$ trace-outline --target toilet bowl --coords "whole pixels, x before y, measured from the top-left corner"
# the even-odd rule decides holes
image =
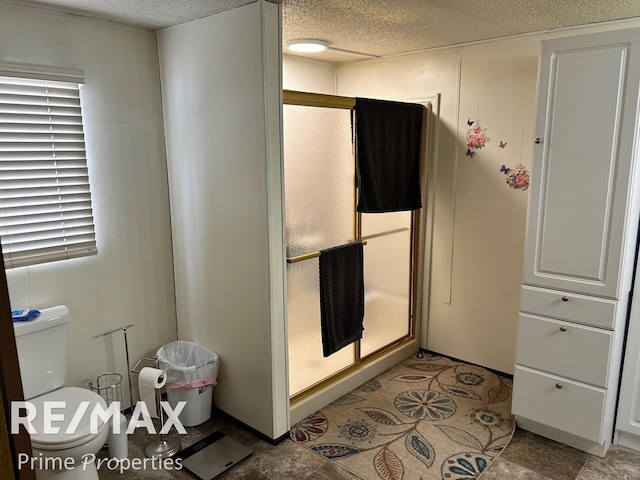
[[[107,411],[107,404],[100,395],[88,389],[76,387],[65,387],[67,335],[69,312],[65,305],[41,310],[40,316],[33,320],[14,324],[20,371],[25,398],[35,410],[36,415],[31,421],[31,433],[32,454],[28,465],[34,469],[38,480],[99,480],[94,456],[106,442],[110,426],[95,414],[95,425],[91,425],[92,412],[96,406],[100,406],[102,411]],[[84,410],[82,416],[77,412]]]
[[[66,387],[29,400],[34,405],[37,415],[32,424],[36,433],[31,433],[32,454],[35,461],[37,480],[98,480],[98,475],[94,460],[96,454],[105,443],[108,433],[108,424],[96,415],[95,427],[91,428],[91,414],[98,403],[105,411],[107,406],[104,400],[96,393],[86,389],[75,387]],[[51,411],[60,417],[60,421],[51,421],[51,426],[59,429],[58,433],[46,433],[43,413],[47,402],[58,402],[66,404],[65,408],[56,408]],[[67,430],[82,402],[88,402],[88,406],[77,427]]]

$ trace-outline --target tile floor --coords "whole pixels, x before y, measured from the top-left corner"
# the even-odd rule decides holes
[[[613,446],[604,458],[599,458],[522,430],[517,429],[511,443],[483,476],[482,480],[640,480],[640,453],[621,447]],[[222,474],[215,480],[358,480],[359,478],[340,468],[316,454],[288,439],[275,446],[248,431],[228,417],[219,414],[200,426],[187,428],[188,435],[180,435],[183,449],[215,431],[221,431],[254,450],[253,455]],[[197,478],[185,470],[164,470],[156,468],[138,469],[131,468],[122,473],[103,464],[98,471],[101,480],[123,479],[191,480]],[[143,429],[138,429],[129,439],[129,459],[144,459],[144,448],[153,438]],[[98,459],[107,457],[109,453],[105,447],[98,455]]]

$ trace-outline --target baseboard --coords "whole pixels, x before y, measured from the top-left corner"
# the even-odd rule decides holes
[[[640,452],[640,436],[619,430],[616,431],[615,442],[617,444]]]
[[[491,372],[499,376],[513,380],[513,374],[503,372],[478,364],[444,354],[427,349],[423,348],[420,348],[420,352],[427,355],[436,356],[440,356],[445,357],[457,362],[465,363],[479,367]]]
[[[604,443],[600,444],[590,440],[579,437],[543,424],[541,424],[532,420],[517,416],[516,418],[517,426],[522,429],[559,442],[603,458],[611,444],[610,440],[606,439]]]
[[[273,445],[277,445],[289,437],[289,432],[287,431],[286,433],[275,439],[271,438],[259,431],[246,424],[215,406],[213,408],[213,415],[218,415],[223,417],[235,424],[255,435],[261,439]]]

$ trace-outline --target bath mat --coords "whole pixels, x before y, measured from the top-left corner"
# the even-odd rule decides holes
[[[291,436],[293,440],[332,461],[364,480],[474,480],[480,477],[511,440],[515,427],[515,420],[510,413],[512,381],[479,367],[451,360],[445,357],[425,355],[424,358],[409,358],[291,427]]]

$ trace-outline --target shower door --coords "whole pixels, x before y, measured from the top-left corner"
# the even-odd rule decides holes
[[[290,394],[293,401],[361,365],[366,361],[412,337],[414,327],[412,309],[414,214],[407,212],[376,214],[359,214],[355,212],[356,194],[354,178],[355,164],[353,152],[350,115],[353,99],[286,91],[283,112],[285,199],[287,250],[287,306],[289,353],[289,376]],[[363,338],[327,358],[323,357],[320,318],[318,251],[322,249],[347,243],[356,240],[365,240],[364,259],[365,312]]]

